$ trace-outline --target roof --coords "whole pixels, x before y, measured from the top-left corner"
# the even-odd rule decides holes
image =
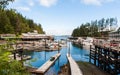
[[[115,31],[111,31],[110,33],[113,33],[120,32],[120,27],[117,27]]]
[[[120,31],[120,27],[116,30],[119,32]]]
[[[0,34],[1,37],[16,37],[16,35],[14,34]]]

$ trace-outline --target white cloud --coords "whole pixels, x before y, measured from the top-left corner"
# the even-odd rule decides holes
[[[103,4],[104,3],[112,2],[116,0],[81,0],[81,2],[87,5],[95,5],[99,6]]]
[[[29,6],[34,6],[36,4],[31,0],[28,1]]]
[[[58,0],[39,0],[39,1],[42,6],[49,7],[56,4]]]
[[[28,7],[15,7],[16,9],[24,11],[30,11],[30,8]]]
[[[98,0],[82,0],[83,3],[87,5],[101,5],[101,2]]]

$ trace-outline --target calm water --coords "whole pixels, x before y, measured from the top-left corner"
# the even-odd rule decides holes
[[[50,52],[43,51],[41,52],[35,52],[31,53],[32,59],[37,59],[33,62],[34,61],[29,61],[32,67],[34,67],[38,68],[44,64],[48,59],[49,61],[49,58],[57,53],[58,53],[58,51],[54,51]],[[61,55],[60,57],[54,64],[46,73],[45,75],[57,75],[58,71],[60,71],[60,67],[67,63],[68,62],[66,57],[67,51],[68,53],[68,49],[66,46],[64,49],[63,47],[60,51]],[[75,61],[84,61],[88,62],[89,58],[89,55],[88,57],[89,53],[89,50],[80,49],[80,48],[73,46],[70,42],[70,51],[71,55]],[[57,40],[62,38],[63,39],[67,37],[55,37],[56,40],[57,38]]]

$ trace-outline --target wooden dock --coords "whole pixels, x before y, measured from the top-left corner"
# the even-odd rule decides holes
[[[119,75],[120,73],[120,51],[119,50],[111,49],[113,48],[108,48],[96,45],[95,44],[95,48],[90,47],[90,57],[89,62],[93,63],[95,65],[105,71],[111,74],[112,75]]]
[[[52,60],[50,59],[39,68],[34,72],[37,74],[44,75],[44,74],[54,63],[60,56],[62,54],[59,53],[53,56],[54,59]]]
[[[79,67],[72,57],[67,54],[67,56],[70,66],[71,71],[71,75],[83,75],[83,74]]]

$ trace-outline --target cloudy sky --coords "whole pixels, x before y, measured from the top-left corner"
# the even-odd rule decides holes
[[[118,20],[119,22],[120,18],[120,0],[16,0],[7,7],[9,8],[13,8],[17,10],[17,12],[21,13],[22,15],[27,17],[28,18],[33,19],[36,23],[40,23],[41,24],[43,28],[46,33],[46,34],[59,35],[63,34],[65,35],[69,35],[71,34],[73,29],[79,26],[83,23],[90,22],[91,20],[95,20],[98,19],[98,20],[102,18],[107,18],[116,17]]]

